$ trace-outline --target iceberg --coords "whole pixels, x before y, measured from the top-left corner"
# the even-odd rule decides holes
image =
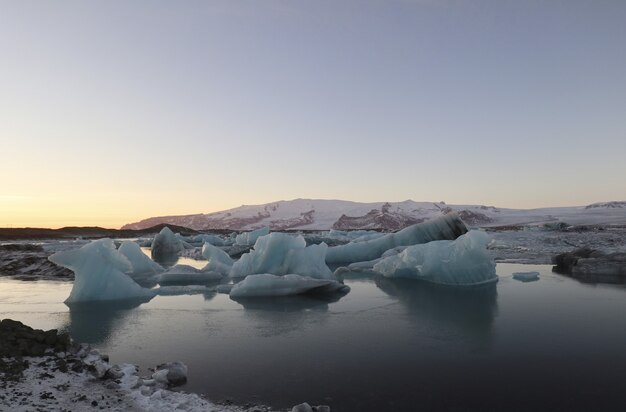
[[[151,253],[152,259],[167,266],[175,263],[179,256],[185,248],[182,241],[167,227],[164,227],[154,239],[152,243],[152,249]]]
[[[230,277],[245,277],[252,274],[268,274],[279,275],[296,274],[321,279],[329,279],[334,280],[334,275],[325,263],[325,257],[328,247],[324,244],[307,246],[304,238],[300,235],[294,236],[284,233],[275,232],[258,238],[252,251],[243,255],[233,265],[230,272]]]
[[[440,240],[453,240],[467,232],[467,228],[461,219],[456,214],[452,213],[429,221],[413,225],[403,229],[395,233],[391,233],[369,240],[358,242],[351,242],[347,244],[328,248],[326,259],[326,263],[336,264],[349,263],[374,260],[382,256],[385,251],[400,246],[407,246],[425,243]]]
[[[93,241],[78,249],[58,252],[50,256],[49,260],[58,265],[72,270],[76,275],[70,295],[65,302],[70,303],[98,301],[125,300],[137,299],[148,300],[154,297],[154,292],[139,285],[125,273],[132,273],[132,264],[126,256],[115,249],[114,242],[110,239],[106,238]]]
[[[488,253],[486,247],[489,241],[489,236],[483,231],[471,231],[454,240],[441,240],[408,247],[401,253],[383,259],[374,265],[373,270],[388,278],[408,278],[424,280],[433,283],[458,286],[478,285],[496,282],[498,278],[495,271],[495,263]]]
[[[333,280],[323,279],[317,279],[306,276],[302,276],[294,274],[289,274],[281,276],[270,274],[256,274],[247,276],[244,280],[234,285],[230,291],[230,298],[268,297],[298,295],[313,291],[323,293],[332,293],[336,292],[343,293],[349,291],[349,287]]]
[[[155,275],[164,271],[164,269],[157,263],[152,260],[145,254],[143,252],[138,244],[132,241],[125,240],[119,247],[118,251],[127,258],[131,265],[132,270],[127,273],[130,277],[139,282],[147,280]]]
[[[242,233],[236,236],[235,241],[236,244],[242,246],[249,246],[254,245],[258,238],[269,234],[269,227],[266,226],[259,229],[253,231],[247,232]]]
[[[186,239],[188,243],[199,246],[201,246],[205,243],[209,243],[216,246],[227,246],[233,243],[231,239],[224,239],[218,235],[214,234],[201,234],[199,235],[191,236]]]
[[[533,271],[529,272],[516,272],[512,274],[513,279],[523,282],[530,282],[534,281],[539,280],[539,272]]]
[[[202,256],[208,261],[207,265],[203,269],[203,271],[212,271],[220,273],[227,276],[230,272],[234,262],[232,258],[223,250],[217,247],[212,244],[207,242],[203,244],[202,251]]]
[[[157,279],[159,284],[177,284],[182,285],[205,284],[221,280],[223,276],[220,273],[209,271],[200,270],[188,265],[178,264],[160,274]]]

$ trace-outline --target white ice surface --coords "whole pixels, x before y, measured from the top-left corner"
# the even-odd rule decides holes
[[[56,253],[50,256],[49,260],[56,264],[72,270],[75,274],[75,278],[70,296],[66,299],[66,303],[133,299],[137,298],[148,299],[154,296],[154,292],[140,286],[125,273],[132,272],[132,266],[128,258],[116,249],[114,243],[111,239],[106,238],[93,241],[79,249],[62,251]]]
[[[419,279],[439,284],[454,285],[478,285],[497,281],[497,276],[495,270],[495,263],[488,253],[486,247],[489,242],[489,237],[484,231],[471,231],[453,241],[446,240],[436,241],[409,247],[397,255],[385,258],[374,265],[373,270],[387,277],[392,278],[398,277]]]

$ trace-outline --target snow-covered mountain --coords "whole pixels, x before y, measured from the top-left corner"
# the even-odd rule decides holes
[[[449,205],[442,202],[437,203],[412,201],[363,203],[339,200],[303,199],[297,199],[260,205],[245,205],[224,211],[205,214],[153,217],[134,223],[124,225],[121,229],[144,229],[161,223],[177,225],[199,230],[221,229],[246,230],[267,226],[274,230],[299,229],[319,230],[338,229],[368,229],[395,230],[454,211],[470,226],[481,227],[512,225],[529,225],[564,222],[571,225],[581,225],[600,224],[605,225],[626,224],[626,202],[612,202],[598,203],[586,206],[532,209],[508,209],[479,205]]]

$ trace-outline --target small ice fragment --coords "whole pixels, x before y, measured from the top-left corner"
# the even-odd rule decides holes
[[[170,362],[163,364],[157,366],[155,373],[152,374],[152,378],[159,383],[165,384],[168,386],[178,386],[184,384],[187,380],[188,369],[186,365],[178,360],[174,362]]]
[[[267,235],[270,231],[268,226],[256,230],[242,233],[236,236],[235,241],[237,245],[245,246],[249,246],[254,245],[256,241],[259,237]]]
[[[517,272],[513,273],[513,279],[523,282],[530,282],[534,281],[539,280],[539,272],[533,271],[529,271],[531,272]]]

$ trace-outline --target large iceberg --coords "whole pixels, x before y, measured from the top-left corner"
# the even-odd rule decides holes
[[[245,277],[252,274],[272,274],[277,275],[296,274],[321,279],[329,279],[334,280],[334,275],[325,263],[325,257],[328,247],[324,244],[307,246],[303,237],[299,235],[295,236],[284,233],[275,232],[258,238],[252,250],[244,255],[234,263],[230,272],[230,277]]]
[[[202,248],[202,256],[208,261],[207,265],[202,269],[205,271],[214,271],[220,273],[227,276],[230,272],[234,262],[232,258],[223,250],[217,247],[210,243],[205,243]]]
[[[496,282],[498,278],[495,271],[495,263],[488,253],[486,247],[489,241],[489,236],[483,231],[471,231],[452,241],[448,240],[433,241],[425,244],[410,246],[400,253],[383,259],[374,265],[373,270],[389,278],[410,278],[423,280],[438,284],[453,285],[476,285]]]
[[[467,232],[467,228],[461,219],[456,214],[452,213],[423,223],[416,224],[408,227],[398,232],[384,235],[373,239],[360,242],[352,242],[345,245],[336,246],[328,248],[326,256],[326,262],[334,264],[368,261],[376,259],[382,256],[385,251],[400,246],[407,246],[425,243],[438,240],[452,240]]]
[[[164,271],[164,269],[157,263],[152,260],[145,254],[143,252],[136,242],[125,240],[119,247],[118,251],[127,258],[131,265],[132,270],[126,273],[136,281],[140,282],[145,281]]]
[[[152,242],[152,248],[151,255],[154,260],[167,266],[175,263],[179,256],[185,248],[182,241],[167,227],[164,227]]]
[[[269,234],[269,227],[266,226],[249,232],[244,232],[236,236],[235,241],[236,244],[242,246],[249,246],[254,245],[258,238]]]
[[[302,294],[315,291],[322,293],[345,292],[349,291],[349,287],[342,284],[336,281],[327,279],[317,279],[306,276],[291,274],[280,276],[269,274],[256,274],[248,276],[240,282],[234,285],[230,291],[230,297],[235,299],[240,298],[263,297],[286,296]]]
[[[142,299],[148,300],[154,296],[154,292],[139,285],[125,273],[131,273],[133,269],[131,263],[127,257],[116,249],[114,243],[111,239],[106,238],[93,241],[78,249],[58,252],[50,256],[49,260],[56,264],[72,270],[76,275],[70,295],[65,302],[71,303],[99,301]]]

